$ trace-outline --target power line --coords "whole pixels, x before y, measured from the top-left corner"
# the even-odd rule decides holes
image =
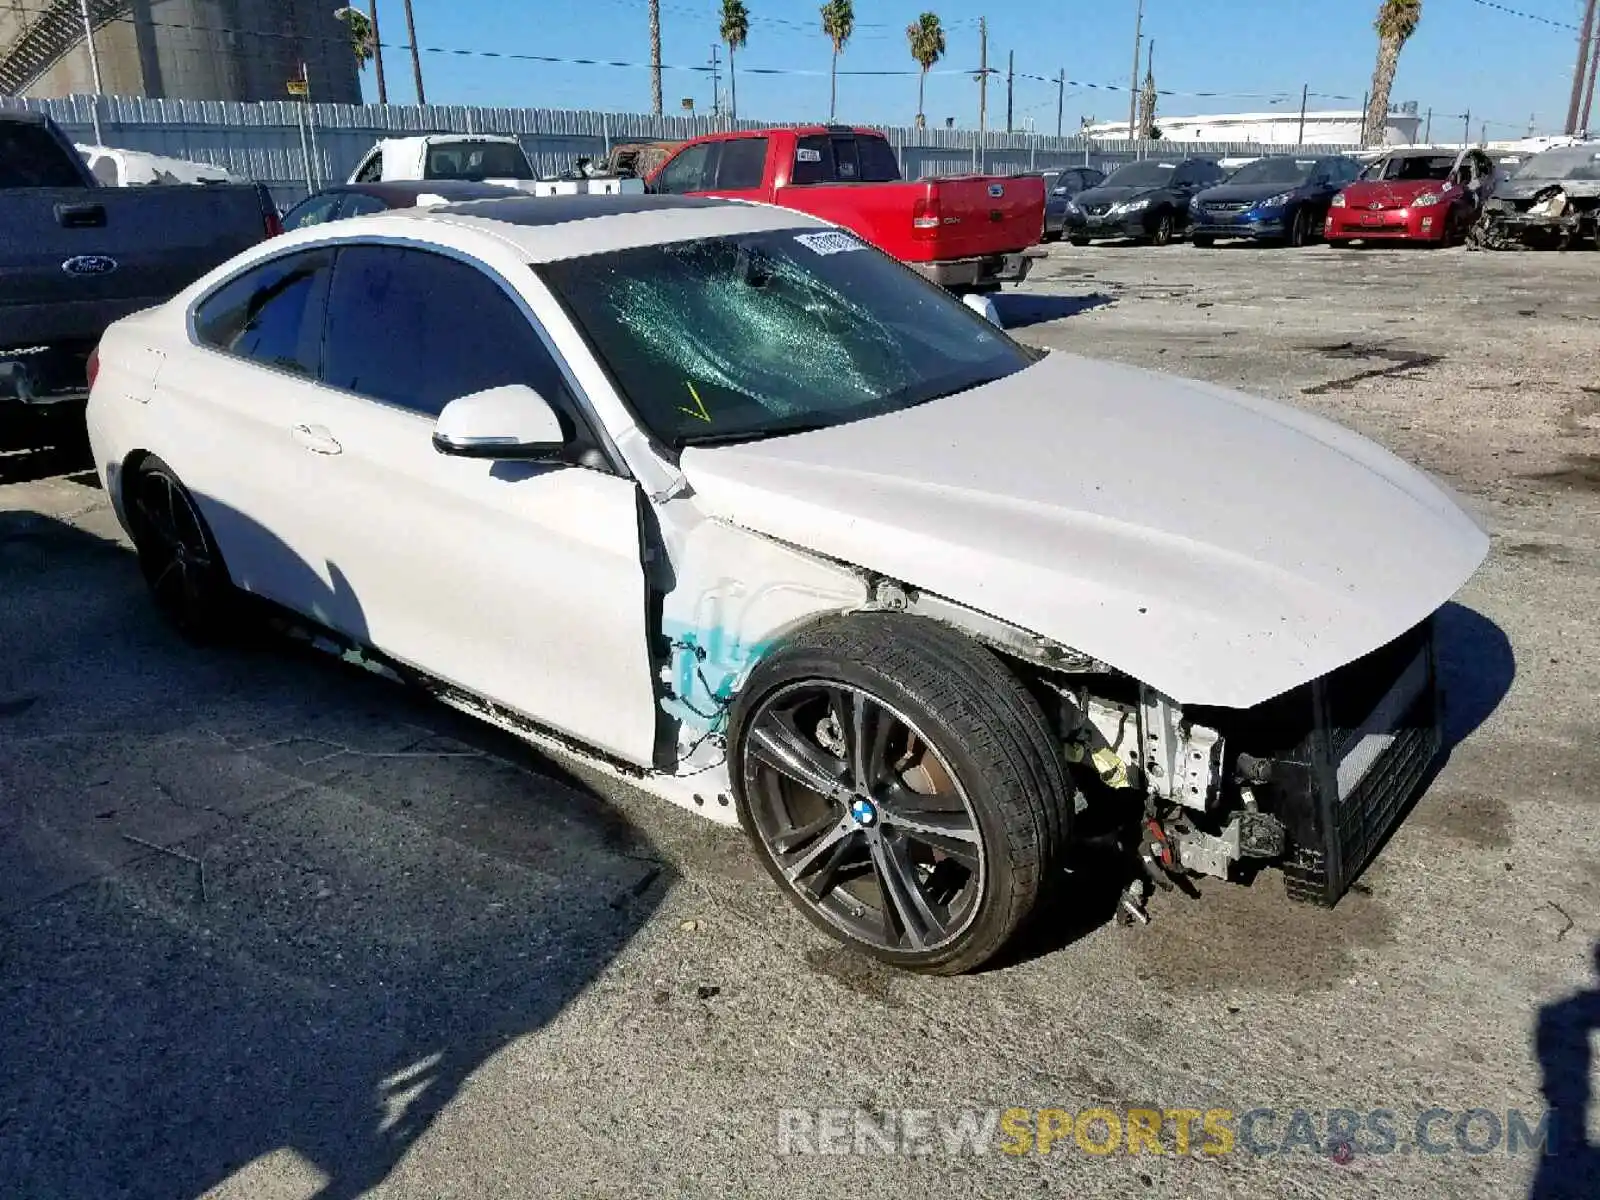
[[[1551,18],[1509,7],[1491,0],[1470,0],[1479,6],[1555,28],[1576,31],[1578,26]]]

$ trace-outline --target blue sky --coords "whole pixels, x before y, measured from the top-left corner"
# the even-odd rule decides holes
[[[1301,84],[1344,101],[1313,96],[1311,107],[1355,108],[1369,84],[1376,44],[1371,22],[1378,0],[1145,0],[1145,35],[1154,38],[1157,86],[1179,93],[1226,92],[1234,96],[1163,96],[1158,110],[1170,114],[1271,110],[1267,95],[1288,94],[1283,106],[1297,108]],[[485,0],[413,0],[422,47],[624,61],[640,67],[587,66],[425,52],[422,65],[429,98],[433,102],[647,112],[649,101],[647,0],[587,0],[571,5]],[[1041,132],[1055,132],[1057,71],[1084,83],[1125,85],[1130,71],[1135,0],[987,0],[982,4],[856,0],[857,31],[840,61],[841,70],[914,72],[903,29],[926,7],[941,14],[947,30],[948,54],[928,80],[926,110],[931,124],[953,116],[960,127],[976,126],[978,89],[966,73],[978,64],[978,14],[987,15],[991,64],[1005,70],[1008,51],[1016,54],[1015,116],[1018,127],[1031,116]],[[1582,0],[1503,0],[1521,16],[1476,0],[1425,0],[1422,25],[1402,56],[1394,97],[1434,108],[1436,128],[1455,128],[1445,114],[1473,113],[1473,133],[1486,118],[1491,138],[1523,133],[1533,113],[1540,131],[1560,131],[1567,104]],[[826,118],[830,45],[820,31],[819,0],[748,0],[752,33],[738,65],[797,73],[780,75],[739,74],[740,115],[770,121]],[[706,65],[717,36],[719,0],[662,0],[663,62],[668,68]],[[916,77],[840,76],[839,119],[908,124],[916,112]],[[1064,109],[1069,132],[1081,117],[1126,118],[1127,94],[1069,87]],[[704,111],[712,99],[709,73],[670,68],[663,73],[668,110],[690,95]],[[412,100],[408,56],[391,48],[385,64],[392,102]],[[394,47],[407,41],[400,0],[378,0],[384,43]],[[990,127],[1005,124],[1004,78],[990,83]],[[375,94],[370,67],[363,86]]]

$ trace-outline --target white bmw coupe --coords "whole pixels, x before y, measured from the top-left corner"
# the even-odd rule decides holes
[[[1075,829],[1094,823],[1128,854],[1134,915],[1149,883],[1278,863],[1294,897],[1331,905],[1365,865],[1441,752],[1431,619],[1486,556],[1487,535],[1443,486],[1350,431],[1299,411],[1205,384],[1030,348],[851,234],[782,208],[704,199],[625,196],[496,200],[350,220],[274,239],[229,262],[166,304],[113,325],[95,361],[88,423],[98,466],[160,609],[191,637],[215,637],[265,607],[367,663],[544,746],[577,754],[676,804],[743,828],[779,887],[822,929],[892,964],[946,974],[995,957],[1058,882]]]

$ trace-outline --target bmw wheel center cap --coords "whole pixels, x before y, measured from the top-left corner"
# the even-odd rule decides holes
[[[877,810],[870,800],[863,798],[856,798],[850,806],[850,814],[858,826],[867,827],[874,825],[877,819]]]

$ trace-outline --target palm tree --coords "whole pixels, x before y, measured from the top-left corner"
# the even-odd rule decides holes
[[[660,0],[649,0],[649,26],[650,32],[652,111],[658,117],[663,114],[661,41]]]
[[[823,31],[832,43],[833,54],[830,87],[830,123],[834,120],[836,113],[837,77],[837,59],[853,33],[854,23],[853,0],[829,0],[820,9]]]
[[[933,12],[925,12],[906,29],[911,55],[920,66],[917,123],[919,127],[925,126],[924,101],[926,74],[944,56],[946,49],[946,37],[939,17]]]
[[[720,35],[729,52],[729,74],[731,98],[731,115],[733,120],[737,121],[737,96],[735,66],[735,52],[746,44],[749,30],[749,13],[743,0],[723,0],[720,30]]]
[[[1422,11],[1422,0],[1383,0],[1374,27],[1378,35],[1378,52],[1372,84],[1370,101],[1365,120],[1365,143],[1381,144],[1386,140],[1390,97],[1401,49],[1417,29]]]

